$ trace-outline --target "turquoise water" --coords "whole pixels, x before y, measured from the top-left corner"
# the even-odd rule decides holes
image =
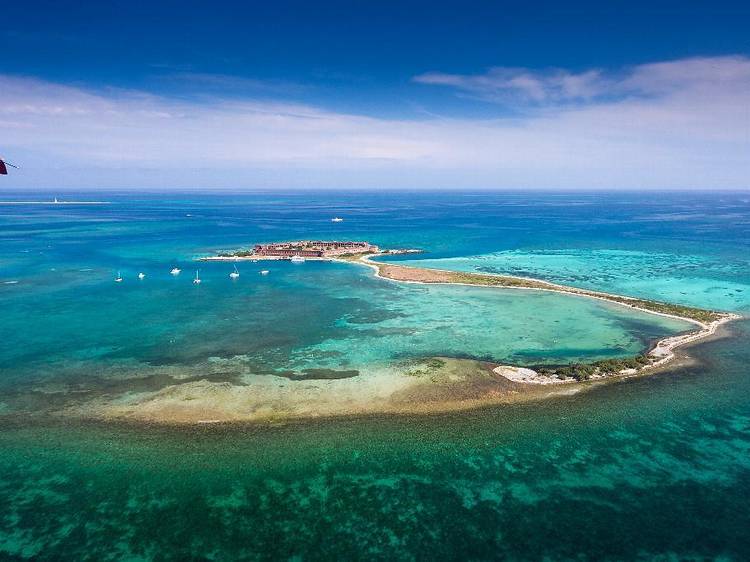
[[[189,283],[196,255],[266,240],[321,237],[363,238],[385,246],[422,247],[431,266],[528,274],[588,287],[742,312],[748,311],[750,211],[747,194],[673,195],[645,201],[640,195],[404,194],[317,194],[223,196],[106,194],[106,207],[0,207],[0,448],[0,557],[56,559],[458,559],[746,559],[750,554],[746,500],[750,495],[750,402],[748,324],[734,324],[731,337],[696,347],[697,364],[678,371],[535,404],[490,408],[458,415],[371,418],[273,426],[176,429],[111,426],[40,416],[37,412],[60,406],[54,385],[64,385],[67,401],[72,387],[83,396],[167,383],[143,377],[168,370],[196,377],[221,358],[224,371],[213,376],[234,382],[247,375],[322,366],[367,372],[374,366],[431,354],[477,357],[531,364],[634,353],[661,335],[685,329],[680,324],[573,297],[532,292],[402,285],[373,278],[368,269],[336,264],[240,264],[241,279],[230,283],[227,264],[201,265],[202,286]],[[184,269],[177,279],[167,273],[176,264]],[[126,281],[112,282],[118,269]]]
[[[733,262],[718,256],[695,254],[676,254],[627,250],[587,249],[549,250],[509,250],[470,256],[406,261],[415,265],[460,271],[506,274],[545,279],[569,285],[595,289],[607,286],[614,292],[701,307],[709,307],[724,310],[737,310],[750,306],[750,289],[744,276],[748,260],[740,258]]]

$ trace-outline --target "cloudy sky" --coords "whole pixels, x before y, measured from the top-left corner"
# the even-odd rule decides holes
[[[22,168],[1,180],[0,188],[322,188],[748,189],[750,184],[750,7],[719,2],[599,4],[494,2],[405,2],[393,3],[220,3],[162,2],[140,7],[114,1],[102,6],[63,6],[57,3],[28,2],[6,7],[0,44],[0,155]]]

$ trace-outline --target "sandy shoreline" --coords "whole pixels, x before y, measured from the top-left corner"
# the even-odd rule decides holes
[[[614,375],[593,375],[592,380],[650,372],[662,369],[675,358],[675,350],[680,347],[697,342],[714,335],[721,325],[742,318],[738,314],[723,312],[704,311],[714,315],[714,319],[707,322],[691,317],[654,310],[637,304],[651,301],[604,292],[575,288],[535,279],[512,276],[468,273],[478,279],[499,280],[507,279],[520,284],[487,284],[455,281],[451,278],[455,274],[461,276],[461,272],[390,264],[373,261],[371,258],[386,254],[361,256],[358,260],[350,260],[345,263],[361,263],[373,269],[377,277],[399,282],[421,284],[444,284],[480,287],[509,288],[544,291],[580,296],[601,300],[649,314],[677,319],[697,325],[698,330],[660,339],[646,354],[653,362],[638,369],[625,369]],[[567,384],[578,382],[574,379],[564,380],[542,376],[532,369],[506,365],[500,365],[493,370],[511,381],[528,384]]]

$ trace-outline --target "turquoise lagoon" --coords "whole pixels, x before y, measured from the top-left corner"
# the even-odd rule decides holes
[[[376,279],[368,268],[341,264],[241,263],[238,282],[228,280],[228,264],[201,264],[202,285],[192,285],[196,256],[261,241],[303,238],[357,238],[392,247],[418,247],[428,251],[415,262],[433,267],[530,275],[592,288],[746,313],[750,307],[750,204],[746,194],[671,194],[655,200],[636,194],[404,193],[403,194],[98,194],[112,203],[99,207],[0,207],[0,504],[0,559],[424,559],[746,559],[750,554],[748,499],[750,493],[750,402],[748,324],[734,323],[730,337],[696,347],[697,364],[654,377],[622,382],[554,400],[447,415],[347,419],[263,426],[165,428],[99,424],[43,415],[67,403],[98,395],[152,389],[212,370],[213,379],[246,384],[248,375],[274,377],[310,368],[357,369],[362,377],[379,367],[430,355],[484,358],[521,364],[556,363],[638,353],[654,338],[686,329],[685,324],[577,297],[529,291],[402,284]],[[173,265],[184,269],[176,279],[168,274]],[[118,269],[126,280],[112,282]]]

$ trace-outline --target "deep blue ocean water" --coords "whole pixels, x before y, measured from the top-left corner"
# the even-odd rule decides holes
[[[243,356],[243,365],[268,371],[317,367],[366,369],[406,358],[442,354],[535,364],[631,354],[679,327],[567,297],[492,292],[454,287],[404,287],[373,279],[368,269],[336,264],[242,264],[239,282],[229,282],[227,264],[201,265],[201,287],[191,284],[197,256],[265,241],[305,238],[366,239],[382,246],[424,249],[416,259],[433,267],[530,275],[587,287],[743,313],[750,311],[750,194],[744,193],[319,193],[199,194],[87,193],[1,194],[0,199],[98,199],[110,202],[100,206],[0,205],[0,533],[0,557],[50,559],[568,559],[750,559],[750,438],[749,325],[743,321],[731,325],[729,337],[695,347],[696,364],[666,374],[608,385],[585,393],[543,402],[440,416],[366,418],[255,427],[169,429],[161,427],[115,426],[39,414],[91,393],[110,393],[138,387],[140,374],[167,368],[194,375],[217,359]],[[184,270],[176,279],[167,272],[177,265]],[[119,270],[124,283],[112,282]]]

